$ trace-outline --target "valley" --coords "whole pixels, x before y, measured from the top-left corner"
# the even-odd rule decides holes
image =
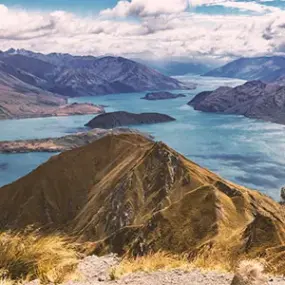
[[[0,285],[285,285],[285,5],[285,0],[54,0],[48,1],[0,0]]]
[[[264,145],[283,144],[282,126],[269,123],[263,123],[237,116],[197,112],[187,104],[197,93],[214,89],[222,84],[227,89],[235,88],[245,81],[220,78],[178,77],[180,82],[197,82],[196,90],[179,90],[172,91],[171,97],[176,100],[142,100],[145,92],[74,98],[66,99],[68,106],[100,106],[106,114],[89,115],[11,120],[0,120],[1,136],[0,153],[0,195],[1,229],[13,228],[24,229],[32,224],[42,229],[41,234],[60,229],[63,236],[75,236],[84,241],[79,245],[93,255],[79,261],[78,267],[87,282],[112,284],[113,273],[118,279],[116,283],[147,284],[156,280],[157,284],[168,284],[168,279],[187,284],[216,283],[228,285],[233,278],[232,274],[217,272],[203,274],[196,268],[185,272],[175,266],[168,272],[137,274],[135,270],[124,276],[121,268],[126,261],[115,258],[111,261],[107,254],[116,253],[120,256],[128,252],[131,256],[144,255],[151,259],[151,252],[162,252],[161,262],[168,258],[181,266],[199,266],[196,260],[200,258],[213,267],[223,266],[229,271],[236,265],[236,261],[246,257],[257,258],[266,250],[265,258],[269,267],[281,274],[283,256],[282,245],[285,240],[283,207],[265,194],[279,201],[280,189],[285,183],[282,169],[285,165],[279,151],[273,148],[269,154],[264,152]],[[223,237],[233,226],[232,221],[236,221],[233,233],[225,242]],[[281,285],[284,279],[271,276],[272,284]],[[184,254],[192,256],[185,261],[171,259]],[[219,257],[214,265],[208,257],[208,243],[211,248],[210,258]],[[228,181],[202,167],[207,167],[233,182]],[[279,132],[279,140],[271,141],[271,135]],[[246,188],[238,184],[261,190],[264,194]],[[103,255],[104,267],[95,255]],[[260,237],[266,239],[266,247],[259,243]],[[96,275],[89,273],[92,268],[96,271],[105,269]],[[119,128],[111,128],[125,125],[139,129]],[[170,249],[175,256],[164,257]],[[271,229],[270,234],[264,233],[269,224]],[[239,258],[230,255],[237,250]],[[183,228],[174,225],[181,225],[182,216],[184,220]],[[12,203],[17,211],[11,211]],[[106,129],[89,129],[93,127],[98,127]]]
[[[240,116],[196,112],[187,103],[197,94],[205,90],[213,90],[222,85],[233,87],[245,83],[241,80],[192,76],[179,77],[181,81],[198,82],[197,90],[189,90],[183,93],[187,96],[173,100],[149,101],[140,99],[145,93],[120,94],[95,97],[85,97],[73,99],[69,99],[69,103],[77,102],[82,103],[88,102],[97,105],[104,105],[106,112],[123,111],[136,113],[147,112],[154,112],[158,110],[162,113],[174,117],[177,121],[154,125],[143,125],[134,127],[142,132],[147,133],[164,142],[190,159],[228,179],[250,188],[260,190],[279,201],[280,195],[280,189],[285,183],[283,172],[285,157],[282,151],[285,139],[285,126],[244,118]],[[61,117],[34,119],[0,121],[1,141],[7,141],[51,138],[60,137],[88,130],[83,126],[92,119],[94,115]],[[0,171],[0,185],[8,184],[28,173],[52,156],[52,153],[0,154],[0,160],[6,165],[5,169]],[[180,94],[180,90],[172,93]]]

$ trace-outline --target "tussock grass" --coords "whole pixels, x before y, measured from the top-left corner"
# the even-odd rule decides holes
[[[0,278],[0,285],[15,285],[15,282],[10,279],[6,279],[2,278],[1,280]]]
[[[120,264],[112,269],[110,273],[110,276],[112,280],[118,279],[123,276],[136,272],[146,272],[148,273],[163,270],[167,271],[168,270],[178,269],[189,270],[192,268],[186,257],[180,255],[176,255],[164,252],[153,253],[148,255],[135,258],[131,257],[131,258],[128,257],[124,258]]]
[[[234,255],[230,248],[222,247],[218,248],[210,249],[205,249],[195,256],[191,261],[191,263],[194,267],[203,269],[204,270],[215,270],[225,272],[229,272],[233,270],[239,262],[241,257],[237,256],[239,255]]]
[[[261,284],[259,285],[266,284],[267,284],[267,279],[269,278],[265,275],[264,270],[264,265],[262,262],[255,260],[243,260],[236,269],[235,275],[233,280],[232,281],[231,285],[237,285],[241,284],[248,285]]]
[[[70,243],[62,237],[57,235],[43,236],[34,231],[35,232],[19,233],[10,232],[0,233],[0,275],[1,281],[0,285],[9,285],[10,280],[30,280],[38,278],[43,282],[61,283],[73,274],[78,261],[78,258],[74,244]]]

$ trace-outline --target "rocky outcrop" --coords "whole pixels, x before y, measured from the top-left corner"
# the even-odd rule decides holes
[[[278,273],[284,273],[285,212],[282,206],[270,198],[260,193],[227,181],[187,159],[161,142],[154,142],[142,136],[134,134],[107,135],[88,145],[55,156],[28,175],[7,186],[0,188],[0,229],[22,229],[32,224],[39,226],[42,230],[55,231],[62,230],[80,240],[96,241],[95,253],[102,254],[109,252],[124,254],[139,255],[159,251],[169,251],[173,253],[186,254],[190,260],[198,256],[205,263],[217,260],[222,263],[230,261],[233,267],[240,259],[261,257],[266,260],[268,268]]]
[[[159,100],[174,99],[184,97],[186,97],[186,95],[182,94],[175,94],[168,92],[152,92],[154,93],[149,93],[145,95],[146,96],[141,98],[141,99],[150,100]]]
[[[61,152],[69,150],[89,144],[107,135],[111,134],[116,135],[125,133],[136,134],[140,134],[145,136],[150,139],[152,139],[152,136],[140,132],[132,129],[124,128],[119,128],[112,130],[98,129],[94,129],[86,132],[82,132],[69,135],[58,138],[34,139],[30,140],[6,141],[0,141],[0,153],[18,153],[41,152]],[[0,162],[0,170],[1,168],[5,169],[5,164],[1,165]]]
[[[221,87],[214,91],[209,91],[203,92],[194,97],[188,104],[196,110],[207,112],[243,115],[243,116],[281,124],[285,124],[285,87],[274,84],[266,84],[260,81],[251,81],[235,88],[225,87]]]
[[[137,114],[121,111],[116,112],[108,113],[99,115],[85,125],[91,128],[96,128],[109,129],[124,126],[136,125],[161,123],[175,121],[175,119],[167,115],[156,113],[145,113]]]

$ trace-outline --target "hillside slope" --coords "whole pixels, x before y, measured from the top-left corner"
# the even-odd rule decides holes
[[[38,117],[55,116],[59,116],[102,113],[104,110],[102,107],[91,104],[69,104],[66,98],[34,86],[43,81],[41,79],[22,70],[13,67],[1,61],[0,62],[0,119],[13,119]]]
[[[16,68],[37,78],[34,82],[34,85],[40,88],[69,97],[90,96],[120,93],[139,92],[149,90],[180,89],[193,89],[196,85],[190,84],[187,86],[175,79],[164,75],[144,65],[125,58],[108,56],[99,58],[88,56],[74,56],[67,54],[49,54],[47,55],[24,50],[10,50],[0,53],[0,60]],[[30,78],[28,83],[32,84]]]
[[[263,57],[245,58],[241,58],[237,60],[231,62],[223,66],[206,73],[204,76],[223,77],[236,78],[248,80],[261,80],[265,82],[272,82],[277,80],[281,77],[285,75],[285,57],[272,56],[274,57]]]
[[[27,176],[9,185],[0,188],[0,200],[1,228],[22,228],[33,223],[52,230],[63,230],[83,240],[97,241],[96,252],[102,254],[109,252],[123,253],[128,252],[134,255],[144,254],[148,252],[162,250],[179,253],[188,253],[193,258],[198,255],[206,259],[219,257],[221,261],[238,262],[240,257],[264,257],[276,272],[284,273],[285,217],[284,208],[276,202],[264,195],[229,182],[188,160],[161,142],[156,143],[136,134],[124,134],[107,136],[86,146],[66,152],[54,157]]]
[[[193,98],[187,105],[193,106],[195,110],[207,112],[242,115],[246,117],[260,119],[265,121],[269,121],[281,124],[285,124],[285,87],[274,84],[266,84],[260,81],[250,81],[234,88],[226,87],[221,87],[213,91],[208,91],[200,93]]]

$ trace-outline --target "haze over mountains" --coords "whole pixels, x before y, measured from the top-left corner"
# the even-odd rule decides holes
[[[223,77],[236,78],[248,80],[261,80],[265,82],[273,82],[282,79],[285,75],[285,57],[279,56],[273,56],[271,57],[264,57],[242,58],[238,59],[218,68],[206,73],[204,76]]]
[[[150,60],[136,59],[134,60],[150,67],[155,69],[164,74],[170,76],[177,76],[189,74],[198,75],[204,74],[214,68],[211,64],[206,64],[201,62],[189,61],[189,59],[171,60],[170,60],[166,58],[162,60]]]

